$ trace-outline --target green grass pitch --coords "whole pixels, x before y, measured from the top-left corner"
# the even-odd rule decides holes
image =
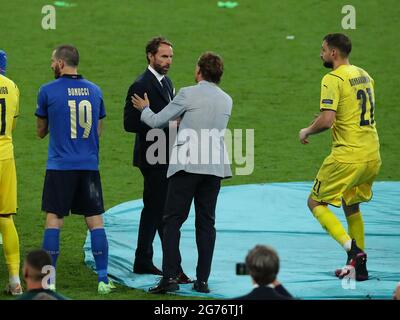
[[[400,45],[396,38],[400,25],[400,7],[396,0],[354,0],[350,2],[357,10],[357,27],[354,31],[341,29],[342,8],[349,1],[277,0],[268,1],[262,0],[241,1],[235,9],[218,9],[216,0],[145,0],[94,1],[70,0],[78,5],[70,8],[56,7],[56,30],[41,29],[42,7],[53,2],[45,0],[16,0],[1,2],[1,33],[0,48],[7,52],[9,61],[7,75],[17,83],[21,92],[21,113],[14,136],[18,181],[19,211],[15,220],[20,237],[22,258],[28,250],[41,246],[45,217],[40,211],[48,138],[42,141],[36,137],[36,121],[34,114],[38,89],[44,83],[53,79],[50,63],[51,50],[60,43],[73,43],[80,51],[81,59],[79,72],[102,88],[107,112],[101,144],[101,172],[106,209],[125,201],[141,198],[142,180],[139,170],[131,166],[134,135],[124,132],[122,118],[125,95],[130,84],[146,67],[144,47],[148,39],[156,35],[164,35],[174,43],[174,61],[169,74],[177,89],[193,84],[195,61],[204,50],[217,51],[225,59],[225,72],[221,86],[233,97],[234,107],[229,128],[255,128],[255,169],[251,176],[238,176],[224,182],[224,185],[287,181],[312,181],[330,146],[329,132],[311,138],[310,145],[304,146],[298,142],[298,130],[309,123],[319,106],[320,81],[327,69],[323,68],[319,55],[322,37],[329,32],[346,32],[353,41],[352,63],[366,69],[374,77],[376,84],[376,120],[381,143],[382,167],[378,180],[400,180],[399,160],[400,152],[399,102],[398,93],[400,62],[398,55]],[[160,299],[141,291],[119,286],[117,293],[102,298],[97,295],[96,275],[84,265],[82,245],[87,231],[82,217],[73,216],[66,219],[61,238],[61,252],[58,264],[58,290],[73,299]],[[5,286],[8,279],[3,256],[0,256],[0,286]],[[184,299],[181,297],[165,296],[161,298]],[[295,40],[285,39],[289,35],[295,35]],[[1,293],[0,299],[9,299]]]

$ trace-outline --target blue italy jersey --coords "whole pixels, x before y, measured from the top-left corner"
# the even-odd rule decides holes
[[[64,75],[56,80],[42,86],[39,91],[37,102],[36,116],[42,118],[47,118],[49,127],[50,137],[48,152],[47,169],[54,170],[98,170],[99,156],[99,138],[97,129],[99,120],[105,117],[105,111],[101,89],[98,86],[79,75]]]

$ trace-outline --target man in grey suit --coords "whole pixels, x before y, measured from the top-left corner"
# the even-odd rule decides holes
[[[208,51],[200,56],[196,66],[195,75],[196,85],[189,87],[182,88],[177,95],[164,109],[157,113],[151,111],[147,94],[142,98],[135,94],[132,100],[134,107],[142,112],[141,121],[154,128],[161,128],[167,126],[169,121],[178,117],[182,117],[176,139],[172,149],[167,175],[168,179],[168,186],[167,197],[163,219],[164,223],[164,234],[162,243],[163,251],[163,277],[157,285],[148,291],[152,293],[163,293],[178,290],[179,286],[176,279],[179,273],[179,268],[181,261],[181,256],[179,251],[180,229],[188,216],[193,198],[196,212],[195,221],[198,258],[196,273],[197,278],[192,288],[198,292],[209,293],[208,280],[210,272],[216,236],[215,223],[215,211],[221,180],[232,176],[224,139],[224,133],[230,117],[232,108],[232,98],[218,87],[223,71],[223,60],[217,55]]]

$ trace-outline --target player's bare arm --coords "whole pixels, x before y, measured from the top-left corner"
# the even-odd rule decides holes
[[[41,118],[37,118],[37,136],[41,138],[42,140],[48,133],[48,123],[47,119]]]
[[[323,110],[315,120],[311,123],[309,127],[301,129],[299,133],[299,138],[301,143],[303,144],[307,144],[309,143],[308,138],[310,135],[317,134],[331,128],[335,120],[336,116],[336,112],[332,110]]]

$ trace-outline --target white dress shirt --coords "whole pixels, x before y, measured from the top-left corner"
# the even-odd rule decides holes
[[[152,71],[152,74],[156,77],[159,82],[162,88],[163,87],[164,87],[161,81],[162,81],[162,80],[165,76],[160,74],[160,73],[157,72],[154,68],[149,65],[148,68],[151,73]],[[169,101],[173,100],[172,99],[172,97],[170,95],[168,90],[167,89]]]
[[[153,75],[154,73],[154,75],[160,83],[161,86],[163,87],[163,86],[161,82],[164,77],[164,75],[159,74],[154,68],[149,65],[148,68]]]

